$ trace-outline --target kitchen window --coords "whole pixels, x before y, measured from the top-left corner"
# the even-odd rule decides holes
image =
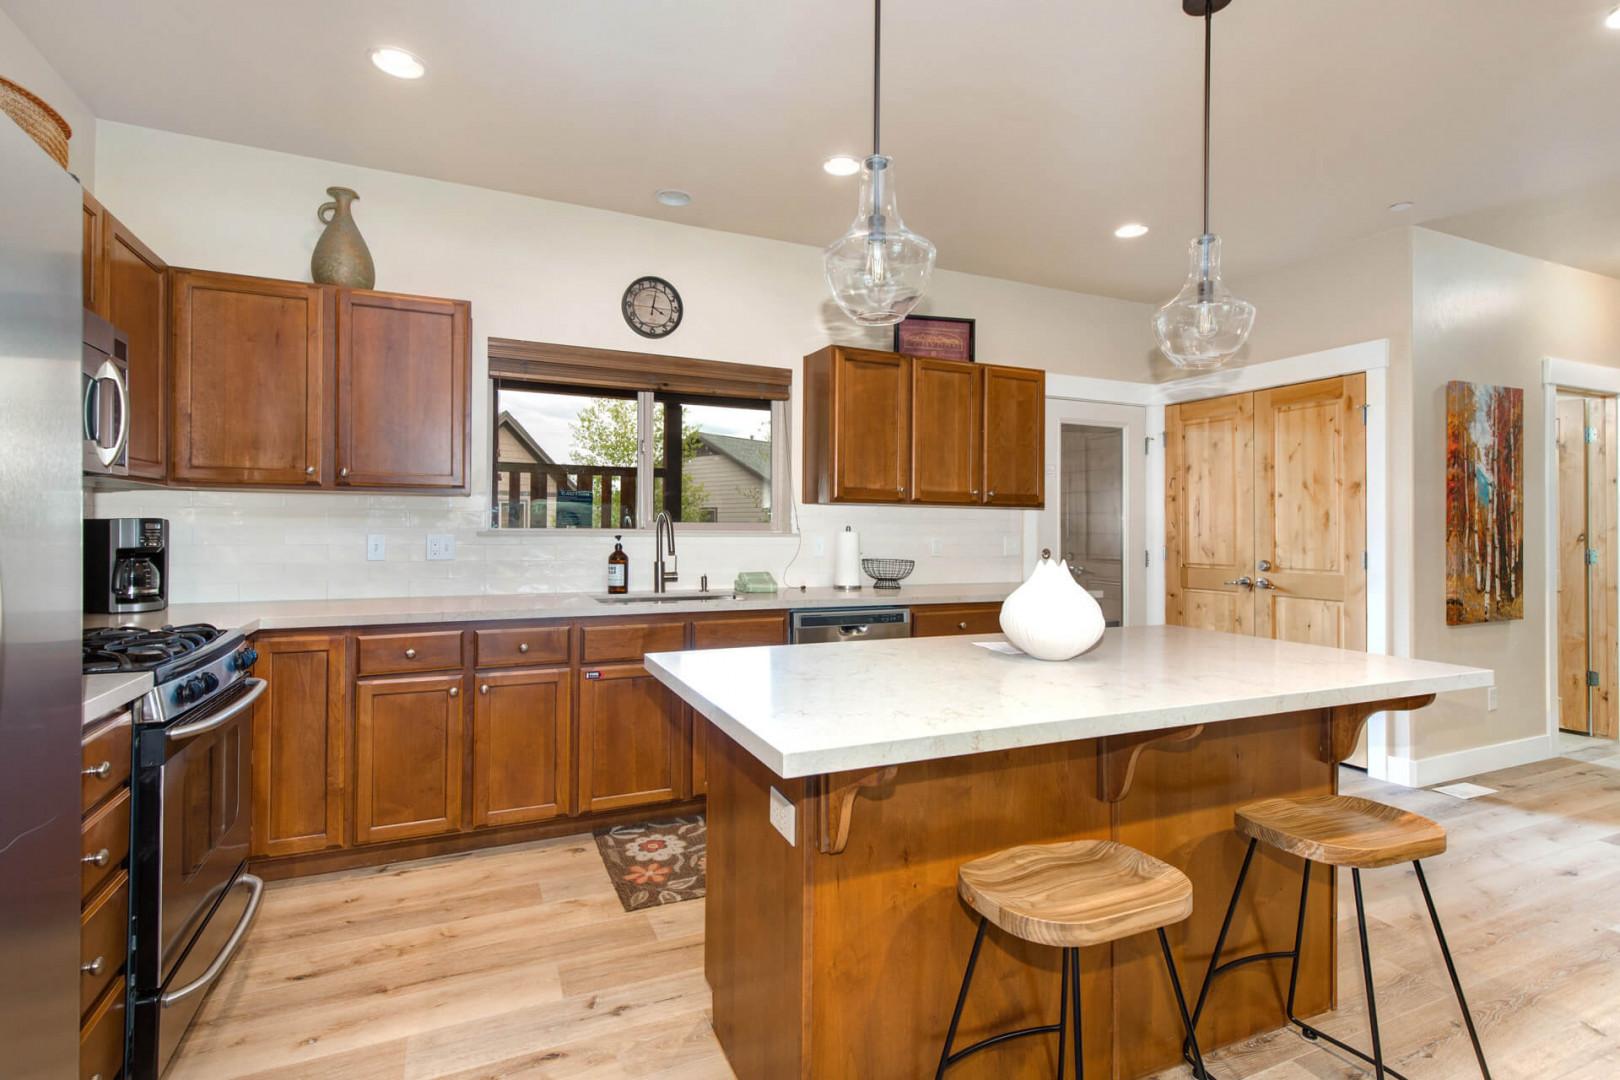
[[[783,369],[491,339],[490,368],[493,421],[491,522],[496,529],[590,529],[624,531],[649,528],[660,510],[685,526],[709,530],[787,531],[789,494],[787,408],[792,372]]]

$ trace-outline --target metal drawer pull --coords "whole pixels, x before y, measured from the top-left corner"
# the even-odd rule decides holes
[[[312,465],[306,467],[305,471],[306,475],[315,475],[316,471],[316,467]]]
[[[218,977],[235,954],[258,912],[264,886],[263,880],[253,874],[243,873],[234,884],[247,886],[251,891],[247,907],[219,953],[197,979],[175,990],[163,994],[160,1000],[163,1007],[168,1007],[206,987]]]
[[[248,692],[220,713],[210,715],[196,721],[177,725],[167,730],[165,736],[167,741],[178,741],[189,738],[220,728],[248,708],[264,693],[269,684],[264,680],[257,678],[247,678],[242,685],[249,687]]]
[[[86,964],[82,964],[80,969],[83,974],[91,976],[99,976],[105,968],[104,956],[97,956],[94,960]]]
[[[111,762],[105,760],[95,767],[83,769],[81,775],[84,777],[93,777],[99,779],[107,779],[110,775],[112,767]]]
[[[459,696],[459,687],[453,686],[449,688],[448,693],[449,697],[454,698]]]
[[[958,628],[962,630],[966,630],[968,628],[968,624],[965,620],[958,623]]]
[[[98,867],[104,867],[110,862],[110,851],[106,848],[102,848],[97,853],[82,856],[81,862],[87,865],[94,865]]]
[[[407,648],[404,653],[405,658],[410,659],[415,659],[417,655],[415,648]]]
[[[479,692],[483,695],[487,695],[489,691],[489,685],[486,683],[480,685]]]
[[[518,649],[520,653],[527,653],[529,650],[529,646],[527,642],[523,642],[519,644]]]

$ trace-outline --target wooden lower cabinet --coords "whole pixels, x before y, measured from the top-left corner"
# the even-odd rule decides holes
[[[86,1080],[95,1077],[108,1080],[121,1076],[125,1063],[125,993],[128,962],[129,849],[131,789],[129,784],[133,713],[127,709],[88,728],[82,740],[82,835],[83,881],[79,962],[80,1046],[78,1075]]]
[[[584,668],[578,676],[579,720],[579,810],[585,814],[678,800],[686,794],[689,773],[687,711],[683,703],[636,662]]]
[[[1001,632],[999,619],[1001,604],[997,603],[932,605],[912,609],[912,637],[945,636],[967,634],[996,634]]]
[[[473,718],[472,822],[475,828],[535,822],[565,815],[572,811],[571,672],[566,668],[479,672]]]
[[[251,852],[254,857],[284,856],[342,846],[345,842],[348,749],[347,722],[349,687],[347,638],[341,634],[301,634],[289,636],[261,636],[254,643],[259,655],[253,674],[269,683],[253,713],[253,820]]]
[[[459,673],[362,679],[356,685],[355,718],[355,843],[360,844],[437,835],[460,830],[463,818],[463,758],[466,729],[462,692],[463,676]]]
[[[695,622],[692,629],[692,648],[699,649],[778,645],[788,643],[788,625],[786,612],[773,614],[722,616]],[[691,774],[690,793],[694,796],[707,794],[707,765],[710,723],[694,712],[691,718]]]

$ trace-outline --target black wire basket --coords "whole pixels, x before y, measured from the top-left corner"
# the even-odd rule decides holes
[[[915,568],[915,560],[906,559],[863,558],[861,562],[863,571],[874,580],[874,588],[896,590],[900,588],[899,582],[909,576]]]

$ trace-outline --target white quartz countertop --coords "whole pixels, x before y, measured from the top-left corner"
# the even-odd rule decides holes
[[[1490,670],[1159,625],[1109,630],[1095,650],[1067,662],[1054,663],[982,649],[974,642],[1005,641],[1000,635],[926,638],[648,654],[647,669],[780,777],[790,778],[1316,708],[1491,686],[1495,678]]]
[[[250,633],[267,630],[529,619],[631,616],[661,613],[686,613],[991,602],[1002,602],[1019,583],[1001,583],[916,585],[895,590],[861,589],[850,593],[826,587],[784,589],[774,594],[747,594],[706,600],[684,599],[656,601],[653,593],[631,594],[648,598],[628,603],[601,603],[595,597],[603,594],[562,592],[448,597],[407,597],[184,604],[175,604],[162,611],[133,615],[86,617],[86,627],[113,625],[161,626],[205,623]]]
[[[83,694],[82,725],[89,725],[115,712],[144,695],[154,685],[150,672],[120,672],[82,676]]]

